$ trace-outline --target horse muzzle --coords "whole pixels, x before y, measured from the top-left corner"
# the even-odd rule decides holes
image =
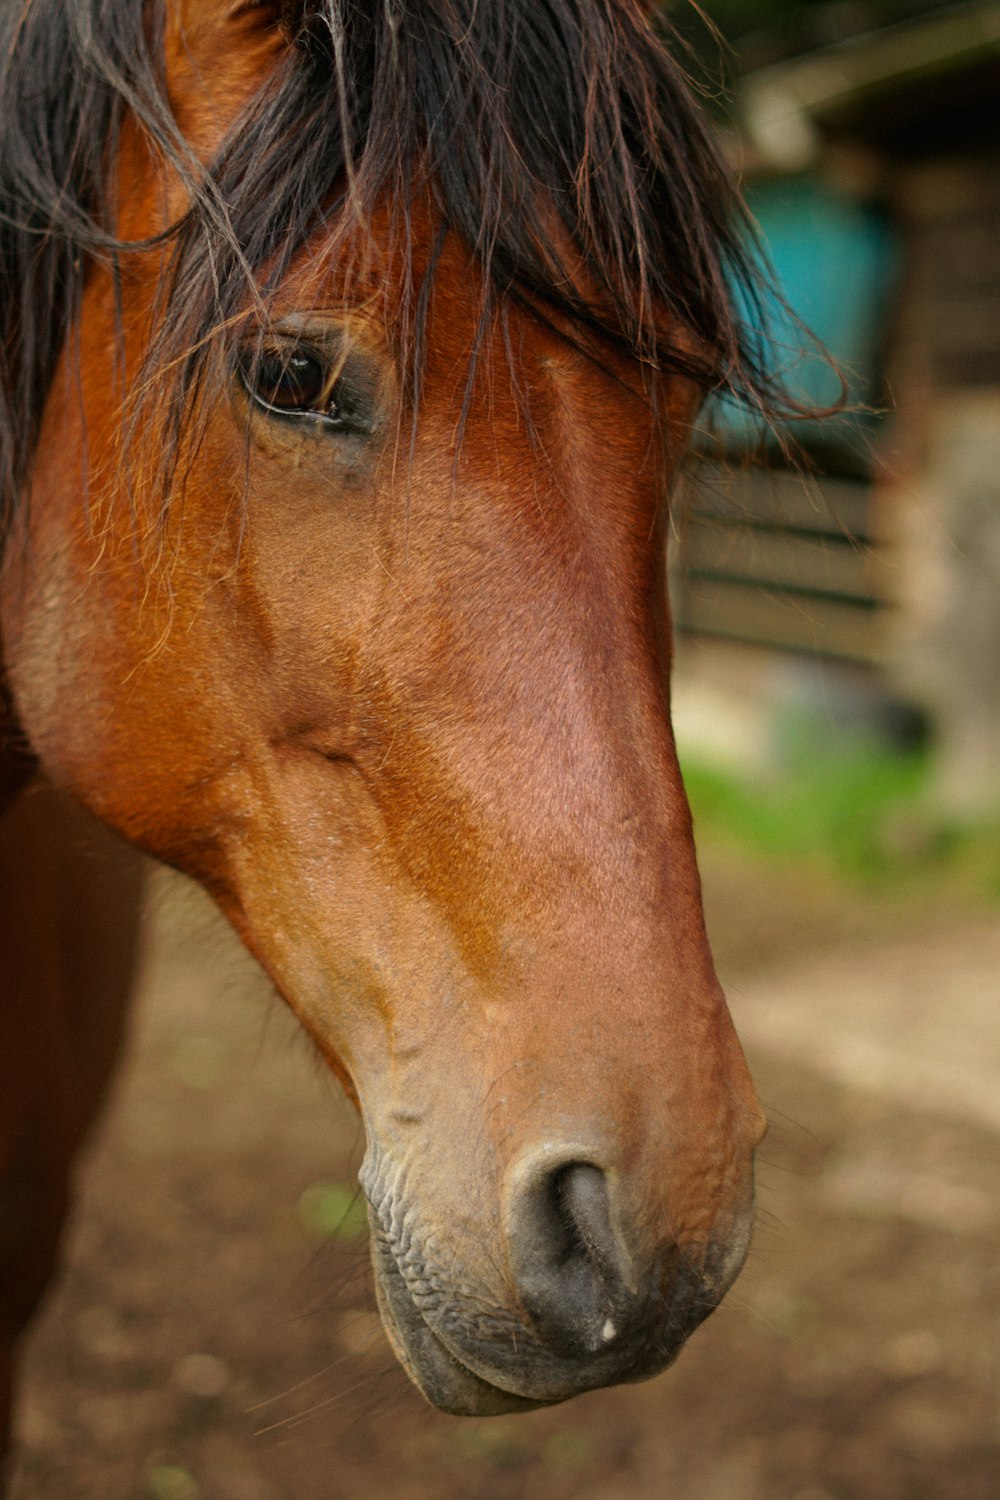
[[[462,1254],[439,1253],[449,1238],[447,1227],[435,1234],[423,1233],[413,1203],[378,1170],[362,1170],[373,1233],[373,1256],[379,1305],[391,1343],[412,1380],[433,1404],[452,1414],[487,1416],[559,1402],[590,1389],[649,1378],[672,1364],[686,1339],[720,1301],[742,1265],[749,1239],[749,1200],[725,1234],[700,1245],[669,1241],[642,1255],[633,1248],[640,1238],[621,1213],[614,1177],[589,1160],[546,1149],[515,1171],[508,1186],[501,1246],[482,1244],[478,1267],[469,1265],[465,1237]]]

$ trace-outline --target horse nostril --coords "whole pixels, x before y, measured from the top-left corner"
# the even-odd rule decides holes
[[[607,1178],[599,1168],[588,1162],[569,1162],[530,1180],[513,1206],[510,1228],[513,1269],[523,1304],[542,1339],[556,1352],[566,1355],[592,1354],[610,1348],[620,1331],[622,1307],[630,1301],[625,1281],[621,1250],[611,1220]]]
[[[611,1226],[606,1178],[600,1169],[588,1163],[573,1163],[556,1171],[550,1181],[550,1191],[553,1204],[565,1228],[567,1259],[588,1258],[595,1266],[612,1268],[618,1274],[618,1249]]]

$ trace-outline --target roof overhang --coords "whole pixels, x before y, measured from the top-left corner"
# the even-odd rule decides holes
[[[993,64],[1000,68],[1000,0],[969,0],[921,18],[866,33],[801,57],[758,70],[744,78],[737,97],[743,127],[761,164],[783,172],[807,168],[816,157],[825,126],[856,118],[877,108],[881,99],[908,89],[918,98],[921,87],[946,75]]]

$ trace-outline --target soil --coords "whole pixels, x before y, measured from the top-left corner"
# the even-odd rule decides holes
[[[428,1409],[396,1366],[378,1324],[353,1178],[362,1148],[356,1121],[293,1027],[195,894],[158,875],[129,1060],[87,1161],[64,1274],[32,1339],[24,1370],[14,1500],[490,1500],[998,1500],[1000,1486],[1000,1135],[963,1110],[962,1101],[928,1114],[919,1100],[791,1055],[753,1046],[750,1058],[772,1121],[759,1169],[759,1220],[750,1263],[724,1306],[695,1337],[674,1370],[646,1385],[595,1393],[531,1415],[469,1422]],[[827,991],[843,954],[844,973],[857,975],[859,950],[869,955],[873,997],[892,954],[934,933],[956,975],[996,949],[997,921],[839,890],[817,878],[767,869],[709,850],[704,875],[721,975],[752,996],[775,977],[823,961]]]

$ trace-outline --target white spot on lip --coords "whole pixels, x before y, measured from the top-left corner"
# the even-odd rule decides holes
[[[605,1323],[602,1329],[602,1336],[605,1342],[613,1340],[616,1336],[617,1331],[613,1323],[609,1318]]]

